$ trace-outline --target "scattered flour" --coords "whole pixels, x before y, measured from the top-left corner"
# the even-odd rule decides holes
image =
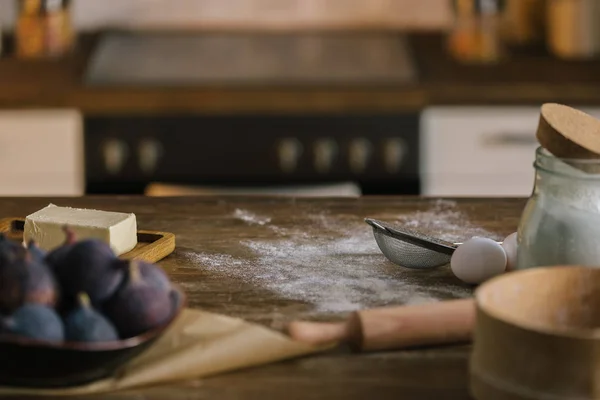
[[[348,312],[363,308],[393,304],[415,304],[453,298],[463,298],[471,295],[471,289],[455,280],[447,267],[428,271],[415,271],[396,266],[388,261],[378,249],[371,230],[360,217],[346,215],[331,216],[326,213],[316,212],[303,215],[303,221],[309,220],[313,226],[310,232],[319,232],[317,236],[307,234],[307,230],[298,225],[293,228],[276,227],[271,218],[258,216],[250,211],[237,209],[233,216],[248,223],[274,228],[281,234],[279,239],[245,239],[239,243],[248,253],[243,259],[227,254],[185,253],[188,263],[207,271],[217,273],[247,282],[273,292],[282,298],[309,304],[312,308],[311,312],[320,314]],[[448,240],[460,241],[475,236],[495,237],[494,235],[470,224],[464,215],[457,210],[454,202],[437,200],[429,210],[403,215],[373,215],[374,218],[409,226]],[[427,279],[422,278],[423,273],[429,274]]]
[[[236,209],[234,212],[234,217],[243,221],[249,224],[265,225],[271,222],[271,218],[257,215],[249,211],[240,209]]]
[[[395,222],[412,229],[427,233],[444,240],[454,242],[460,242],[475,236],[485,237],[497,240],[501,239],[497,235],[471,224],[463,213],[456,210],[457,202],[448,200],[436,200],[431,208],[426,211],[419,211],[406,215],[399,216],[394,220],[390,220],[387,222]]]

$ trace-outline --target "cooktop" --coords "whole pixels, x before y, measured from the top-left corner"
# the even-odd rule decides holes
[[[300,84],[408,84],[417,80],[417,72],[404,35],[390,32],[383,33],[343,32],[312,33],[146,33],[117,32],[105,34],[92,58],[84,78],[85,85],[102,86],[175,86],[241,84],[253,85]]]

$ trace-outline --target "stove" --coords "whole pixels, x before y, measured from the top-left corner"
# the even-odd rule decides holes
[[[248,115],[93,116],[85,119],[86,151],[86,180],[88,193],[141,193],[153,182],[181,185],[211,185],[229,188],[255,186],[290,186],[355,182],[364,194],[418,194],[420,189],[419,174],[419,113],[364,115],[345,114],[325,115],[273,115],[265,113]],[[409,85],[418,78],[404,35],[394,33],[355,33],[351,32],[321,33],[149,33],[143,34],[115,32],[104,36],[91,60],[84,83],[93,87],[244,87],[276,87],[296,85],[317,85],[324,90],[339,85],[346,87],[361,85]]]
[[[117,32],[106,34],[100,42],[85,76],[85,84],[92,86],[161,86],[220,85],[337,84],[351,85],[366,84],[406,84],[414,82],[417,78],[416,69],[404,35],[396,33],[363,33],[347,32],[325,33],[188,33],[137,33]]]
[[[235,188],[308,185],[355,182],[363,194],[420,194],[419,114],[396,114],[391,115],[232,115],[206,116],[197,115],[118,117],[99,116],[85,118],[86,192],[90,194],[142,194],[147,186],[155,182],[184,185],[205,185]]]

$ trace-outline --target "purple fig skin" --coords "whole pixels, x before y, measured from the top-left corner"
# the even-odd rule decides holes
[[[27,254],[27,250],[19,243],[15,241],[8,239],[4,234],[0,233],[0,268],[6,265],[12,264],[19,259],[23,259]]]
[[[15,261],[11,264],[7,264],[0,266],[0,313],[7,315],[11,314],[24,303],[25,295],[25,284],[27,280],[27,271],[23,268],[21,263]]]
[[[60,318],[53,309],[39,304],[26,304],[16,310],[9,318],[4,320],[3,324],[5,328],[12,334],[40,341],[57,342],[62,342],[64,339],[64,329],[63,324]]]
[[[66,340],[76,342],[108,342],[119,340],[118,334],[112,323],[104,316],[92,307],[88,296],[84,293],[80,293],[77,298],[78,302],[77,307],[67,314],[64,319],[65,334]]]
[[[120,267],[127,271],[130,267],[131,263],[137,263],[142,279],[147,283],[158,288],[166,291],[170,291],[172,287],[170,279],[163,269],[155,264],[149,263],[142,260],[128,260],[116,259]]]
[[[25,286],[25,295],[24,302],[45,305],[49,307],[56,307],[59,297],[59,290],[57,282],[49,267],[44,263],[34,258],[32,254],[25,261],[23,266],[27,274]]]
[[[103,309],[104,313],[113,323],[122,339],[133,337],[144,333],[161,325],[171,316],[172,310],[170,291],[159,288],[148,282],[143,278],[137,262],[131,262],[128,270],[126,279],[114,296],[107,301]]]
[[[11,314],[26,303],[38,304],[50,307],[55,307],[58,297],[58,289],[57,284],[50,270],[38,257],[41,253],[31,252],[19,243],[2,236],[0,240],[0,312],[6,315]],[[30,243],[29,248],[36,245],[34,243]]]
[[[27,250],[19,243],[8,238],[3,234],[0,234],[0,313],[7,315],[12,313],[24,303],[25,295],[25,285],[27,281],[27,271],[23,268],[23,264],[27,255]]]
[[[140,262],[139,266],[141,274],[144,280],[150,284],[167,292],[171,290],[171,283],[167,275],[163,269],[154,264],[144,262]]]
[[[101,240],[93,239],[87,239],[73,244],[61,264],[56,265],[54,270],[64,295],[74,299],[81,292],[87,293],[93,305],[97,307],[113,295],[124,279],[125,273],[122,269],[115,266],[114,261],[116,257],[109,245]]]
[[[35,241],[31,239],[27,246],[27,250],[28,252],[32,257],[34,259],[39,262],[44,262],[45,258],[47,254],[45,251],[38,247]]]
[[[63,264],[66,256],[76,242],[76,238],[74,233],[72,229],[66,226],[62,228],[65,233],[66,238],[64,243],[60,246],[47,253],[45,257],[45,261],[53,271],[59,266]]]
[[[29,255],[26,257],[15,261],[9,265],[4,265],[0,270],[0,312],[7,315],[13,313],[17,309],[27,303],[37,304],[47,306],[53,308],[56,304],[59,297],[59,292],[57,283],[49,268],[43,263],[37,261]]]

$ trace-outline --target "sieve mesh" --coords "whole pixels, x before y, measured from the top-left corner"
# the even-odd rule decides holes
[[[453,252],[456,248],[457,244],[451,243],[417,232],[396,227],[392,227],[387,224],[367,218],[366,222],[372,226],[375,239],[382,253],[392,262],[403,267],[415,269],[426,269],[438,267],[445,265],[449,263]]]

